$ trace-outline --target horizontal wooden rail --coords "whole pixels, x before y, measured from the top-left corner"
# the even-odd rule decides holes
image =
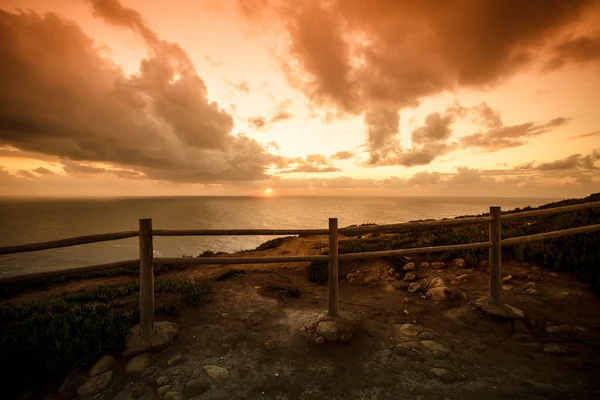
[[[158,265],[172,264],[177,265],[194,265],[217,264],[249,264],[272,263],[285,263],[315,261],[327,261],[330,257],[327,255],[309,255],[307,256],[290,256],[268,257],[209,257],[187,258],[154,258],[151,263]]]
[[[559,213],[562,213],[587,209],[600,207],[600,202],[589,202],[591,203],[586,203],[568,206],[557,207],[540,210],[527,211],[508,214],[501,215],[501,220],[509,220],[530,217],[548,215]]]
[[[194,230],[196,229],[182,230],[152,229],[152,236],[238,236],[261,235],[267,236],[290,235],[315,235],[328,234],[328,229],[208,229]]]
[[[59,248],[92,243],[109,241],[136,237],[139,235],[139,231],[126,231],[128,232],[109,233],[75,237],[45,242],[33,243],[20,245],[0,247],[0,255],[28,252]]]
[[[58,270],[40,272],[14,276],[0,277],[0,284],[5,283],[16,282],[26,280],[42,279],[47,278],[65,275],[96,272],[101,271],[125,267],[135,267],[139,265],[139,259],[135,259],[133,260],[128,260],[105,264],[71,268]]]
[[[502,246],[507,246],[514,245],[536,241],[572,235],[577,234],[586,233],[595,231],[600,230],[600,224],[596,224],[598,225],[593,225],[575,228],[561,230],[537,234],[525,236],[516,237],[505,239],[501,241]]]
[[[365,226],[359,227],[352,227],[342,228],[337,231],[341,234],[361,234],[377,232],[403,231],[404,230],[441,226],[448,225],[459,225],[483,223],[491,222],[491,217],[470,217],[468,218],[464,218],[448,219],[429,221],[413,222],[409,222],[397,224]]]
[[[368,259],[413,254],[436,252],[462,250],[480,248],[488,248],[492,246],[492,242],[479,242],[475,243],[455,245],[437,246],[394,250],[357,253],[348,253],[339,255],[339,260]]]

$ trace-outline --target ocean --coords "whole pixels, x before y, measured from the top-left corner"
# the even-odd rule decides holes
[[[58,199],[0,199],[0,247],[86,235],[138,229],[138,218],[152,218],[154,229],[301,228],[327,228],[330,216],[338,218],[339,227],[364,223],[390,224],[422,219],[435,219],[488,212],[490,205],[500,206],[505,210],[528,206],[536,207],[559,199],[529,198],[457,198],[413,197],[308,197],[168,197],[134,198]],[[90,244],[50,250],[0,256],[0,276],[4,276],[105,263],[138,258],[138,237],[116,241]],[[237,237],[220,236],[216,237],[154,237],[155,256],[168,257],[196,256],[206,250],[232,252],[254,248],[273,236],[245,236]]]

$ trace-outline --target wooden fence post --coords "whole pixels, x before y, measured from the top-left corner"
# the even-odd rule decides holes
[[[328,316],[338,316],[338,222],[337,218],[329,218],[329,253],[328,276]]]
[[[153,256],[152,229],[152,219],[139,219],[139,237],[140,279],[140,286],[139,290],[140,296],[140,315],[141,337],[148,338],[154,334],[154,280],[152,260]]]
[[[489,265],[489,302],[491,305],[501,307],[503,304],[501,297],[501,214],[501,207],[495,206],[490,206],[490,215],[492,219],[489,224],[489,241],[493,244],[489,249],[489,257],[488,261]]]

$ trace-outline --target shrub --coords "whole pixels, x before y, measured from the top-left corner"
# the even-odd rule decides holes
[[[328,261],[314,261],[309,264],[308,269],[308,281],[319,284],[325,284],[328,280]]]
[[[242,275],[246,274],[246,271],[242,269],[231,269],[220,274],[216,279],[216,281],[222,281]]]
[[[278,237],[267,241],[261,244],[257,247],[256,246],[255,251],[261,251],[276,248],[280,246],[286,241],[291,238],[294,238],[294,236],[289,236],[285,237]]]

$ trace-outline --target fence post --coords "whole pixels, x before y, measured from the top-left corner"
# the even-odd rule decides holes
[[[338,316],[338,222],[337,218],[329,218],[329,253],[328,276],[328,316]]]
[[[141,337],[148,338],[154,334],[154,280],[152,260],[153,256],[152,229],[152,219],[139,219],[139,231],[140,285],[139,291],[140,295],[140,315]]]
[[[503,304],[501,298],[501,214],[501,207],[497,206],[490,206],[490,215],[492,219],[489,224],[489,241],[493,244],[489,249],[489,257],[488,261],[489,265],[489,302],[491,305],[501,307]]]

